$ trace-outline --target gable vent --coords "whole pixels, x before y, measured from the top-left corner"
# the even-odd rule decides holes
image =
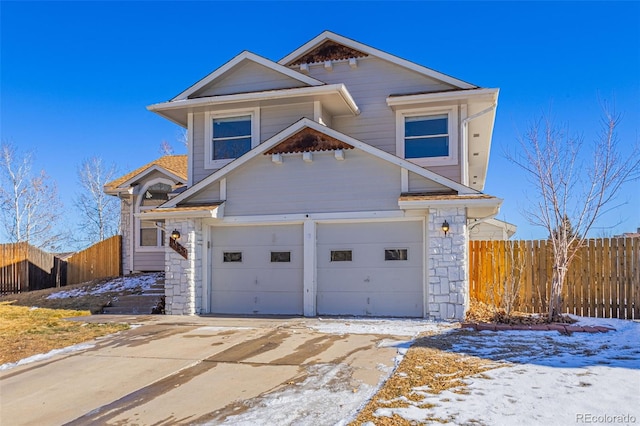
[[[352,58],[360,58],[370,56],[367,54],[362,52],[335,42],[331,40],[328,40],[317,47],[295,60],[289,63],[288,66],[293,66],[311,63],[323,63],[327,61],[346,60]]]

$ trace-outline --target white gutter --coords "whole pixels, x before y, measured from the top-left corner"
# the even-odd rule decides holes
[[[461,123],[462,147],[463,157],[461,174],[462,178],[462,181],[465,186],[469,186],[469,152],[468,129],[468,123],[473,120],[492,111],[496,111],[497,103],[495,99],[491,106],[479,112],[467,117],[463,119]]]

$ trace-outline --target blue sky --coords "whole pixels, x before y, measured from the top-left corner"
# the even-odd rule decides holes
[[[586,143],[593,141],[601,114],[599,99],[614,103],[624,119],[618,129],[625,155],[639,138],[640,126],[640,2],[192,2],[0,2],[1,35],[0,137],[33,154],[36,168],[44,168],[57,183],[67,212],[65,226],[74,227],[73,199],[77,192],[77,168],[84,158],[100,156],[108,163],[117,163],[122,174],[158,157],[160,144],[165,139],[180,153],[185,151],[178,141],[180,128],[145,109],[148,105],[168,100],[245,49],[276,61],[324,30],[330,30],[369,45],[480,86],[501,88],[485,192],[505,199],[499,218],[518,225],[518,239],[546,238],[544,230],[530,226],[521,213],[530,190],[523,172],[504,158],[504,150],[517,149],[517,137],[535,119],[550,111],[558,123],[568,123],[570,131],[583,135]],[[617,200],[620,205],[600,220],[591,234],[598,236],[635,231],[640,225],[640,182],[628,184]]]

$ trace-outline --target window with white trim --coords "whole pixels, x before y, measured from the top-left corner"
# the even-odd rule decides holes
[[[438,115],[417,116],[405,117],[404,128],[404,132],[405,158],[422,158],[445,157],[449,155],[448,114],[440,114]]]
[[[220,168],[249,151],[259,143],[259,108],[247,110],[230,111],[223,113],[209,113],[205,122],[205,168]]]
[[[161,227],[164,225],[164,221],[150,222],[145,221],[141,221],[140,226],[140,232],[139,239],[141,247],[159,247],[164,246],[164,232]]]
[[[398,156],[409,160],[421,166],[438,165],[453,165],[458,164],[457,116],[456,108],[446,110],[438,109],[405,110],[397,112],[396,123],[397,127],[396,138]]]

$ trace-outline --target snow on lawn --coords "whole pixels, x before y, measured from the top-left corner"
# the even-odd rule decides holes
[[[640,322],[609,319],[578,318],[580,325],[596,325],[616,328],[608,333],[576,333],[564,335],[554,331],[545,332],[535,331],[483,332],[453,331],[433,338],[447,341],[451,352],[475,356],[501,362],[504,366],[467,379],[465,388],[446,391],[439,394],[430,394],[423,389],[413,388],[417,401],[407,400],[408,408],[379,408],[374,414],[379,417],[389,417],[394,413],[410,421],[435,423],[436,418],[455,424],[494,425],[560,425],[598,423],[631,424],[640,422]]]
[[[19,366],[49,359],[57,355],[71,353],[88,349],[92,348],[96,345],[92,343],[82,343],[58,349],[54,349],[44,354],[37,354],[20,360],[16,362],[7,363],[0,365],[0,371],[8,370],[13,368]]]
[[[115,278],[109,281],[91,287],[87,286],[66,291],[55,292],[46,297],[48,299],[55,299],[79,297],[81,296],[102,294],[108,292],[140,291],[147,290],[160,279],[163,277],[164,273],[151,273],[132,276],[127,276]]]

